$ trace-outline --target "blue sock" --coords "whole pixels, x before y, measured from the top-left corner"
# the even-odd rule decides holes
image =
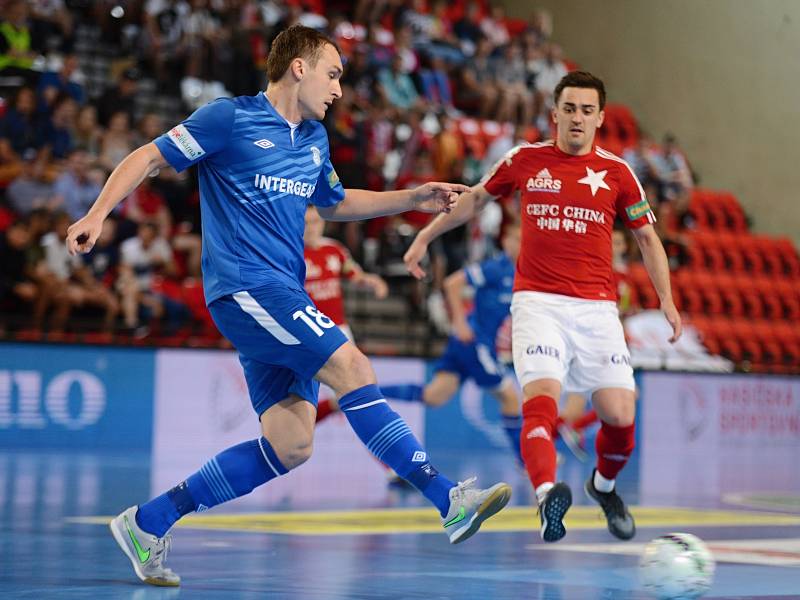
[[[409,402],[422,402],[423,398],[423,387],[416,384],[398,384],[396,385],[382,385],[381,390],[386,397]]]
[[[177,520],[190,512],[206,510],[216,505],[250,493],[255,488],[278,476],[285,474],[288,470],[283,466],[266,438],[262,437],[258,439],[245,442],[225,450],[205,464],[200,470],[171,490],[140,506],[136,515],[137,524],[145,531],[161,538]]]
[[[455,484],[437,472],[427,459],[427,455],[407,425],[398,414],[391,409],[378,386],[373,384],[352,391],[340,398],[339,405],[357,435],[372,453],[415,487],[438,508],[443,518],[447,513],[450,505],[449,492]]]
[[[521,446],[520,441],[522,422],[522,416],[506,416],[504,415],[501,417],[504,430],[508,436],[512,449],[516,457],[520,464],[525,465],[521,455]]]

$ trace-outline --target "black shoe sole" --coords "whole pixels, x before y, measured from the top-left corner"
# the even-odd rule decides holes
[[[571,506],[572,502],[572,496],[570,488],[564,483],[557,483],[548,493],[543,505],[539,508],[542,519],[542,528],[541,533],[542,537],[545,542],[555,542],[563,538],[566,533],[566,529],[563,523],[563,518]]]

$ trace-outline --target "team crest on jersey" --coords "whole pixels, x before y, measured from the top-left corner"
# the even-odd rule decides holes
[[[312,155],[312,157],[314,164],[318,166],[321,164],[322,160],[320,150],[315,146],[311,146],[310,150]]]
[[[528,179],[526,186],[527,191],[532,192],[560,193],[562,185],[562,181],[559,179],[554,179],[547,168],[542,168],[535,176]]]

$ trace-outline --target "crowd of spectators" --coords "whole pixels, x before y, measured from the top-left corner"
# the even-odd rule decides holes
[[[548,11],[533,9],[528,20],[508,19],[502,5],[480,0],[361,0],[356,3],[332,0],[97,0],[0,0],[0,268],[0,296],[6,329],[20,335],[60,337],[91,329],[99,340],[129,334],[135,338],[183,329],[198,315],[196,297],[187,297],[181,290],[201,275],[198,198],[194,175],[165,169],[147,180],[113,213],[93,253],[71,258],[62,248],[66,227],[93,203],[110,171],[133,149],[159,136],[178,117],[219,95],[253,94],[266,87],[264,69],[270,43],[280,30],[297,22],[324,30],[338,42],[346,61],[342,97],[324,119],[330,136],[333,163],[347,186],[378,190],[408,188],[435,179],[474,184],[503,153],[518,143],[549,137],[553,88],[572,66],[552,38],[553,24]],[[341,226],[333,231],[367,267],[393,279],[413,309],[442,321],[442,304],[436,292],[446,274],[490,251],[504,212],[495,207],[474,223],[449,233],[432,251],[433,282],[424,290],[405,276],[401,257],[414,234],[430,217],[417,213]],[[671,137],[659,146],[644,136],[630,142],[625,155],[653,196],[676,208],[685,204],[693,180],[686,161]],[[109,84],[88,93],[85,73],[98,55],[109,61]],[[145,93],[171,98],[172,114],[142,110]],[[81,36],[94,40],[88,49]]]

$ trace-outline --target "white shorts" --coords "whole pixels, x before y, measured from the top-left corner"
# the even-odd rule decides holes
[[[582,393],[592,393],[598,389],[615,388],[635,389],[629,351],[624,338],[624,332],[615,303],[608,301],[595,301],[547,293],[523,291],[514,293],[511,307],[512,321],[512,351],[516,375],[522,386],[540,379],[557,379],[566,390]]]

